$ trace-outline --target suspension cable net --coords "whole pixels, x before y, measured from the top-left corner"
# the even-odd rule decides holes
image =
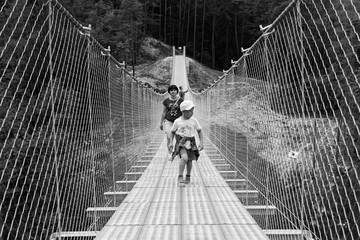
[[[59,233],[67,231],[99,231],[107,220],[100,216],[87,216],[86,209],[90,207],[109,206],[117,206],[116,199],[104,196],[104,192],[117,190],[115,181],[123,179],[125,173],[142,154],[158,127],[163,96],[141,84],[127,72],[122,64],[113,59],[108,50],[103,48],[91,35],[90,29],[82,27],[57,1],[35,1],[29,8],[24,1],[6,1],[0,8],[0,14],[9,18],[1,18],[0,40],[0,107],[1,111],[0,124],[0,239],[50,239],[53,233]]]
[[[291,1],[287,8],[251,47],[245,50],[241,58],[206,90],[201,93],[188,92],[196,107],[196,116],[201,122],[205,134],[237,173],[236,181],[245,182],[246,196],[241,199],[245,206],[266,206],[266,215],[253,216],[264,230],[285,229],[300,229],[308,239],[357,239],[360,235],[359,132],[360,112],[359,102],[360,2],[352,0]],[[119,190],[115,181],[123,179],[125,174],[142,154],[158,126],[163,96],[142,85],[91,36],[91,29],[81,26],[57,1],[5,1],[0,7],[0,184],[0,239],[44,239],[55,238],[63,232],[99,231],[108,219],[93,212],[90,218],[86,212],[89,207],[117,206],[116,198],[104,197],[104,192]],[[252,190],[260,191],[260,198],[251,198]],[[270,214],[272,207],[276,207],[276,214]]]
[[[206,127],[205,131],[215,145],[238,172],[238,177],[248,180],[247,189],[259,190],[261,194],[259,201],[243,200],[244,205],[255,205],[276,206],[277,212],[261,218],[254,216],[262,229],[299,229],[307,239],[358,239],[360,235],[360,150],[359,146],[360,136],[359,126],[360,120],[360,36],[360,2],[351,0],[329,1],[293,1],[271,26],[266,27],[263,34],[249,49],[245,49],[242,57],[203,93],[193,95],[200,112],[198,117]]]

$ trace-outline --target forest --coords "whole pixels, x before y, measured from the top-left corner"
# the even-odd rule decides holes
[[[91,25],[94,37],[104,46],[111,46],[112,54],[118,61],[125,61],[130,65],[142,63],[147,60],[140,57],[139,48],[145,36],[150,36],[172,46],[186,46],[188,56],[211,68],[221,70],[230,68],[231,60],[236,60],[242,55],[241,48],[249,48],[261,34],[259,25],[265,26],[271,23],[291,1],[287,0],[274,0],[270,1],[258,0],[184,0],[180,1],[172,0],[63,0],[59,2],[82,24],[86,26]]]

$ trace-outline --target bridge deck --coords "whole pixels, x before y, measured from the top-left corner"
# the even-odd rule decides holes
[[[151,162],[125,199],[120,205],[105,226],[97,235],[96,240],[105,239],[127,239],[192,239],[196,240],[207,239],[230,239],[259,240],[268,238],[243,206],[207,156],[205,150],[201,152],[199,160],[193,164],[192,178],[191,183],[182,188],[177,185],[178,168],[179,158],[171,162],[167,160],[166,139],[164,138]]]

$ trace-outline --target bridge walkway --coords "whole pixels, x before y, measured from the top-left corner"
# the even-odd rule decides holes
[[[170,239],[175,240],[190,239],[199,240],[204,239],[208,240],[213,239],[219,240],[224,239],[264,240],[269,238],[260,228],[211,161],[207,154],[210,145],[206,144],[198,161],[193,163],[193,167],[191,183],[182,188],[177,185],[178,168],[179,158],[172,162],[167,160],[166,140],[163,134],[155,137],[148,150],[154,149],[154,155],[144,171],[138,179],[134,178],[136,182],[132,189],[119,206],[101,231],[96,236],[96,240],[124,239],[128,240],[145,239]],[[129,176],[129,183],[134,181]],[[131,175],[135,177],[136,172]]]

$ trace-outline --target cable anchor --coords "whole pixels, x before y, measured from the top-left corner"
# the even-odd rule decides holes
[[[238,61],[235,61],[231,59],[231,63],[232,67],[235,67],[233,68],[238,67]]]
[[[242,46],[241,49],[244,57],[245,56],[253,54],[252,53],[251,48],[244,49]]]
[[[271,26],[272,28],[272,24],[269,25],[264,27],[261,25],[259,25],[260,30],[263,34],[263,36],[266,36],[273,33],[275,30],[276,29],[272,29],[270,32],[266,32],[266,30],[270,28]]]
[[[84,36],[90,37],[91,31],[91,25],[90,23],[88,27],[86,27],[82,25],[81,24],[82,30],[85,32],[80,31],[78,32],[82,35],[86,35]]]
[[[107,49],[104,48],[101,52],[101,55],[106,56],[110,56],[110,52],[111,52],[110,46],[109,45]]]
[[[271,24],[269,25],[268,25],[264,27],[261,25],[259,25],[260,30],[263,32],[264,32],[271,27],[272,27],[272,24]]]

